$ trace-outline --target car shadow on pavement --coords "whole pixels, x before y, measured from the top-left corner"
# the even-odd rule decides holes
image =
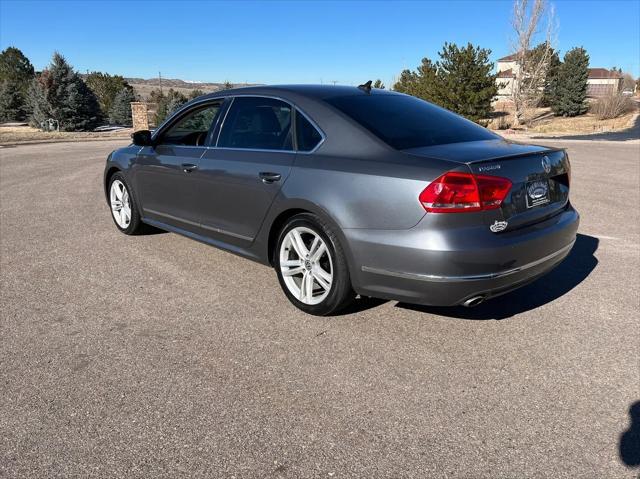
[[[578,234],[573,248],[568,256],[550,273],[523,287],[499,297],[487,301],[473,308],[466,308],[462,306],[450,307],[435,307],[397,303],[397,307],[453,318],[476,320],[505,319],[536,308],[553,301],[565,294],[581,283],[595,268],[598,262],[594,255],[600,242],[597,238],[588,235]]]
[[[629,429],[620,436],[619,450],[619,454],[622,461],[626,466],[633,467],[640,466],[640,401],[637,401],[629,407],[630,424]]]
[[[144,236],[151,236],[155,235],[168,233],[169,232],[148,224],[144,224],[144,227],[143,232]]]
[[[388,302],[388,300],[378,298],[366,297],[362,297],[358,296],[354,302],[344,309],[339,311],[335,316],[343,316],[357,313],[365,311],[379,306],[383,304]]]

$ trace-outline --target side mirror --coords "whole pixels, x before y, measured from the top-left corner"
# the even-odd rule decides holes
[[[130,134],[133,141],[134,145],[139,146],[152,146],[153,142],[152,141],[152,136],[150,130],[140,130]]]

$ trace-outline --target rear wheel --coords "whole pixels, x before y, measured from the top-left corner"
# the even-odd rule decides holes
[[[129,187],[124,177],[121,173],[116,173],[110,178],[109,189],[109,202],[113,220],[119,230],[125,234],[130,235],[138,234],[143,232],[144,225],[141,221],[139,212],[133,196]]]
[[[345,254],[336,236],[328,225],[324,224],[319,218],[311,214],[300,214],[291,218],[281,231],[275,252],[274,262],[281,286],[289,300],[297,307],[306,313],[323,316],[336,313],[352,302],[355,296],[351,286]]]

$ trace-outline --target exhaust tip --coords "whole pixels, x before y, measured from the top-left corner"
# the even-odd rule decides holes
[[[471,298],[468,299],[462,303],[464,307],[469,307],[469,308],[477,306],[482,303],[485,299],[485,296],[479,295],[481,296],[475,296]]]

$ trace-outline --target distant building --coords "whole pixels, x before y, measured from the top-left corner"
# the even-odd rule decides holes
[[[590,97],[600,97],[621,89],[623,78],[621,74],[617,72],[608,70],[604,68],[590,68],[587,83],[587,95]]]
[[[510,98],[512,94],[514,85],[516,80],[516,76],[520,68],[518,63],[516,54],[512,54],[501,58],[497,62],[497,68],[498,76],[497,74],[498,93],[497,95],[499,100],[504,100]]]
[[[604,68],[590,68],[587,83],[587,95],[590,97],[599,97],[620,89],[622,84],[622,75],[617,72],[611,71]],[[507,100],[511,97],[516,80],[516,76],[520,67],[518,63],[516,54],[512,54],[497,60],[497,78],[498,90],[497,99],[502,101]]]

